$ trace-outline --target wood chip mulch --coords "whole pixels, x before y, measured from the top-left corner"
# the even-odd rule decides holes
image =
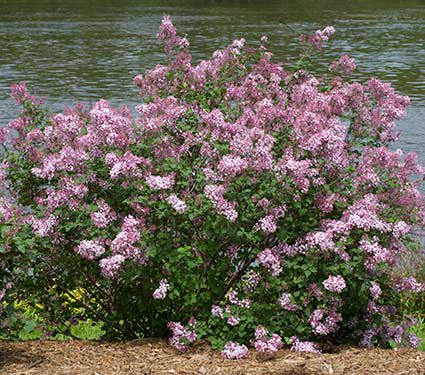
[[[204,345],[192,348],[190,352],[182,354],[178,353],[162,341],[147,341],[143,340],[123,343],[111,343],[75,341],[38,341],[16,342],[0,342],[0,375],[16,374],[69,375],[110,375],[114,374],[145,375],[167,374],[172,375],[182,374],[187,375],[229,374],[240,375],[262,374],[273,375],[303,375],[348,374],[363,375],[388,374],[425,375],[425,352],[410,350],[372,350],[356,348],[338,348],[335,352],[319,355],[303,353],[295,353],[283,349],[272,359],[251,351],[248,359],[235,361],[221,359],[219,352],[214,352]]]

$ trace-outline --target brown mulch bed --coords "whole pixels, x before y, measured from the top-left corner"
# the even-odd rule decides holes
[[[275,358],[267,358],[257,353],[251,352],[248,359],[237,361],[223,360],[218,352],[213,352],[205,346],[199,346],[184,354],[180,354],[161,341],[137,341],[122,343],[101,343],[78,341],[32,341],[30,342],[0,342],[0,374],[86,375],[138,374],[145,375],[168,374],[195,374],[199,375],[216,374],[228,374],[249,375],[253,374],[282,375],[307,375],[340,374],[370,375],[379,374],[425,374],[425,352],[410,350],[371,350],[356,348],[339,348],[332,353],[320,355],[295,353],[282,349]]]

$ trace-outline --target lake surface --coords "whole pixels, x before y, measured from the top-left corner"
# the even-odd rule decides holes
[[[274,1],[151,1],[119,0],[99,1],[63,0],[59,1],[37,0],[0,0],[0,126],[4,126],[17,113],[17,108],[9,98],[10,83],[26,80],[31,93],[46,97],[50,108],[57,111],[78,101],[86,103],[105,98],[116,104],[138,104],[138,90],[132,83],[132,77],[162,61],[164,56],[155,38],[162,16],[170,13],[180,33],[188,35],[195,59],[208,58],[216,48],[223,47],[236,38],[245,37],[248,42],[256,43],[264,33],[269,37],[270,49],[274,52],[276,60],[285,61],[294,56],[299,34],[308,33],[327,25],[334,25],[337,30],[332,43],[324,50],[324,59],[330,60],[345,52],[356,58],[359,72],[356,77],[361,81],[371,75],[391,81],[396,89],[412,98],[412,104],[407,117],[398,124],[403,133],[398,146],[418,152],[420,161],[425,165],[425,1],[404,0],[400,1],[347,1],[343,0],[325,1],[294,0]]]

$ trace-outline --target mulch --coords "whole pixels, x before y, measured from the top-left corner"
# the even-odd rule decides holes
[[[176,375],[180,374],[191,375],[225,374],[244,375],[258,374],[277,375],[312,375],[335,374],[371,375],[382,374],[425,375],[425,352],[405,349],[394,350],[366,349],[347,347],[337,348],[334,352],[320,355],[305,353],[295,353],[282,349],[273,359],[251,351],[247,359],[237,361],[223,360],[219,352],[210,350],[206,345],[197,346],[182,355],[162,341],[143,340],[122,343],[75,341],[50,341],[0,342],[0,375],[14,374],[71,375],[116,375],[120,374],[139,375],[154,375],[161,374]]]

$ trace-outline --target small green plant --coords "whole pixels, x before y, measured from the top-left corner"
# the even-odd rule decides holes
[[[79,321],[75,326],[71,324],[70,331],[71,335],[76,338],[84,340],[99,340],[106,332],[102,329],[103,325],[103,322],[96,323],[90,320],[85,321]]]

